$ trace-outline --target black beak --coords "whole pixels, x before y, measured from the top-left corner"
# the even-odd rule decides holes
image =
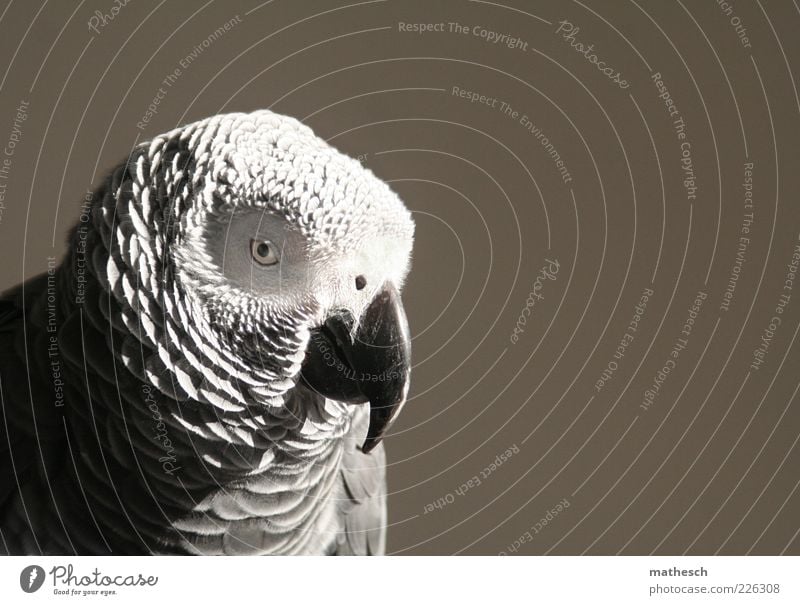
[[[355,323],[351,314],[344,312],[331,317],[320,328],[313,330],[301,372],[301,379],[307,386],[327,398],[347,403],[370,403],[370,420],[368,433],[361,450],[367,454],[378,444],[405,402],[408,391],[410,372],[410,340],[408,324],[398,293],[392,285],[387,282],[365,310],[354,335],[353,330]]]

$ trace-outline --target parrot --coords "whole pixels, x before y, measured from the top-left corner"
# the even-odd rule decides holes
[[[216,115],[172,130],[139,144],[85,196],[63,259],[48,261],[48,270],[0,294],[0,553],[11,555],[380,555],[386,552],[387,501],[385,435],[408,398],[411,368],[411,336],[400,293],[410,270],[414,233],[413,215],[393,189],[360,162],[339,151],[298,120],[266,110]]]

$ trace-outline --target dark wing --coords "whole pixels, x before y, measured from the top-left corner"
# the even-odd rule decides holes
[[[129,444],[100,442],[115,424],[106,406],[91,405],[84,384],[92,383],[92,400],[116,394],[116,384],[124,391],[127,384],[114,378],[112,361],[102,335],[88,320],[83,321],[79,309],[63,315],[55,308],[69,292],[57,275],[44,275],[32,279],[0,297],[0,483],[0,554],[107,554],[113,551],[139,553],[145,549],[140,535],[152,527],[139,527],[139,534],[131,529],[130,510],[140,505],[141,495],[135,488],[135,472],[118,464],[119,450],[130,449]],[[103,480],[113,476],[115,485]]]
[[[385,551],[385,539],[387,518],[385,465],[386,461],[384,446],[380,444],[368,454],[362,454],[360,447],[366,434],[369,417],[369,409],[365,406],[359,411],[364,413],[357,414],[350,434],[352,438],[347,438],[340,473],[344,496],[340,502],[340,512],[342,516],[343,528],[338,540],[335,555],[383,555]]]
[[[64,434],[62,414],[55,405],[57,398],[53,379],[54,371],[48,360],[49,335],[46,324],[47,312],[47,275],[42,275],[28,281],[0,297],[0,553],[17,554],[37,554],[47,550],[49,529],[50,506],[43,479],[45,469],[51,483],[59,479],[64,464],[63,447]],[[32,525],[44,528],[38,537],[29,530]]]

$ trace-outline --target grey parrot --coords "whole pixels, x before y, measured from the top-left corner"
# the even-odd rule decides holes
[[[414,230],[412,215],[389,186],[355,160],[341,154],[298,121],[266,111],[218,115],[168,132],[138,146],[86,200],[62,262],[0,296],[0,554],[382,554],[385,549],[386,505],[385,456],[381,439],[408,397],[411,336],[399,293],[409,270]]]

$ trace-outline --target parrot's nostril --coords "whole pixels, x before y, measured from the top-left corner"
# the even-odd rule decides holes
[[[358,275],[355,279],[355,283],[357,291],[358,290],[362,290],[366,287],[367,281],[364,275]]]

